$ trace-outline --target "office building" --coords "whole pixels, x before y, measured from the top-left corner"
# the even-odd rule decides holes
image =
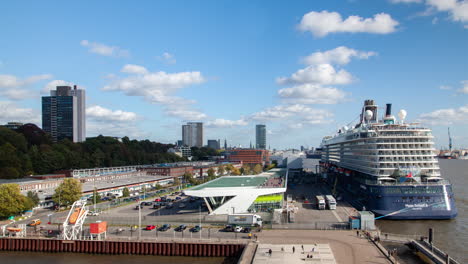
[[[232,149],[234,150],[229,150],[223,153],[226,155],[226,159],[231,162],[241,162],[245,164],[261,164],[262,166],[267,165],[270,163],[270,159],[269,152],[268,150],[256,149]]]
[[[18,129],[19,128],[24,125],[23,123],[19,122],[8,122],[7,124],[3,125],[3,127],[8,128],[14,130]]]
[[[197,147],[201,148],[203,145],[203,123],[201,122],[188,122],[187,124],[182,126],[182,137],[183,145],[190,147]]]
[[[218,140],[208,140],[207,145],[209,148],[216,149],[216,150],[220,149],[220,141]]]
[[[256,127],[256,148],[259,149],[266,149],[266,126],[261,124],[257,124]]]
[[[67,138],[75,142],[80,142],[85,141],[86,137],[85,101],[85,91],[81,89],[77,89],[76,84],[73,89],[69,86],[57,86],[57,90],[50,90],[50,96],[42,96],[42,129],[46,132],[50,134],[54,142]]]

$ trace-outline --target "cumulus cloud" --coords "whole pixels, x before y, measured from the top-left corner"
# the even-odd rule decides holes
[[[462,88],[457,91],[464,94],[468,94],[468,80],[463,80],[465,81],[461,81],[461,83],[463,86]]]
[[[135,121],[138,117],[136,113],[119,110],[112,110],[96,105],[94,106],[88,107],[86,110],[86,116],[91,119],[98,121],[111,121],[128,122]]]
[[[312,84],[325,85],[348,84],[352,82],[354,78],[350,73],[343,69],[337,70],[330,64],[321,64],[317,65],[311,65],[299,70],[291,75],[291,77],[281,77],[276,80],[280,84],[302,84],[307,83]]]
[[[333,115],[328,111],[321,109],[315,109],[304,105],[298,104],[292,105],[280,105],[264,109],[264,110],[253,114],[251,117],[252,120],[259,121],[270,121],[286,119],[286,118],[291,121],[296,121],[296,123],[302,123],[315,125],[322,124],[326,124],[331,122]]]
[[[450,90],[453,88],[451,86],[443,85],[442,85],[438,88],[441,90]]]
[[[43,88],[41,91],[42,94],[49,94],[51,90],[55,90],[57,86],[73,86],[74,84],[70,82],[62,80],[54,80],[49,82],[43,87]]]
[[[450,15],[452,20],[455,21],[464,22],[468,22],[468,1],[464,0],[459,1],[457,0],[426,0],[426,4],[433,8],[434,8],[438,11],[445,12],[449,12]]]
[[[329,64],[333,64],[344,65],[349,63],[352,58],[363,59],[368,59],[369,57],[377,55],[377,53],[372,51],[359,51],[345,46],[341,46],[334,49],[323,52],[315,52],[308,56],[302,59],[302,62],[308,65]]]
[[[202,112],[197,110],[189,109],[183,105],[174,105],[172,106],[168,106],[164,111],[167,115],[183,119],[184,120],[190,121],[194,121],[201,120],[207,118],[207,115]]]
[[[323,11],[319,12],[312,11],[304,15],[299,25],[298,26],[299,30],[306,32],[306,31],[310,32],[317,37],[323,37],[331,33],[363,33],[386,34],[394,32],[399,23],[386,13],[375,14],[373,18],[363,18],[359,16],[350,16],[344,20],[342,18],[340,14],[336,12]]]
[[[236,120],[218,119],[214,119],[216,120],[208,121],[206,124],[207,127],[216,127],[214,128],[227,127],[244,126],[248,125],[248,123],[247,121],[243,119]]]
[[[426,16],[434,14],[436,12],[448,12],[452,21],[467,23],[468,21],[468,1],[464,0],[425,0],[425,4],[428,8],[423,12],[418,15]],[[397,3],[406,3],[408,2],[421,3],[424,1],[398,0],[393,0],[390,2]],[[432,20],[433,24],[437,23],[438,19],[436,18]],[[466,23],[464,26],[466,29],[468,26]]]
[[[0,121],[2,124],[15,121],[18,122],[39,124],[40,120],[40,114],[36,111],[30,108],[24,108],[20,107],[14,103],[9,101],[0,101]]]
[[[118,57],[128,57],[130,53],[128,51],[116,46],[111,46],[100,43],[95,42],[91,42],[87,40],[82,40],[80,43],[81,46],[88,48],[88,51],[92,53],[98,54],[103,56]]]
[[[433,125],[450,125],[456,123],[468,123],[468,105],[466,105],[458,108],[459,109],[453,108],[439,109],[429,113],[421,114],[417,121],[423,123]]]
[[[282,98],[288,101],[292,101],[296,103],[305,104],[335,104],[339,102],[344,101],[346,96],[345,92],[339,89],[331,87],[324,87],[319,85],[311,84],[304,84],[286,88],[280,89],[277,94]]]
[[[30,90],[26,89],[30,85],[36,83],[40,81],[52,78],[52,75],[48,74],[43,74],[41,75],[36,75],[21,79],[13,75],[0,75],[0,96],[2,96],[12,100],[19,100],[31,97],[33,95]]]
[[[149,73],[147,69],[145,67],[137,65],[131,64],[126,64],[121,70],[121,72],[132,74],[147,74]]]
[[[157,59],[158,59],[163,62],[167,64],[175,64],[176,62],[175,56],[173,54],[166,52],[165,51],[162,55],[157,57]]]

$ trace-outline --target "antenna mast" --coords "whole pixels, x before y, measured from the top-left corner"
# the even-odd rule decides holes
[[[450,132],[450,128],[448,128],[448,132],[449,142],[449,150],[451,153],[452,149],[452,140]]]

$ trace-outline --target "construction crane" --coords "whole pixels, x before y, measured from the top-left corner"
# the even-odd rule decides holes
[[[449,142],[449,150],[451,153],[452,149],[452,140],[450,132],[450,128],[448,128],[448,132]]]

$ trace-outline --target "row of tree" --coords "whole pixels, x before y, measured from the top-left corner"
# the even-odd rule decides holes
[[[114,138],[110,137],[99,136],[94,138],[89,138],[84,142],[78,143],[74,143],[66,139],[54,144],[49,135],[45,133],[35,125],[31,124],[26,124],[15,131],[4,127],[0,127],[0,178],[7,179],[21,178],[33,174],[47,174],[66,169],[77,169],[99,167],[105,167],[174,162],[186,160],[166,151],[174,145],[152,142],[148,140],[131,140],[127,137],[123,137],[120,141]]]

